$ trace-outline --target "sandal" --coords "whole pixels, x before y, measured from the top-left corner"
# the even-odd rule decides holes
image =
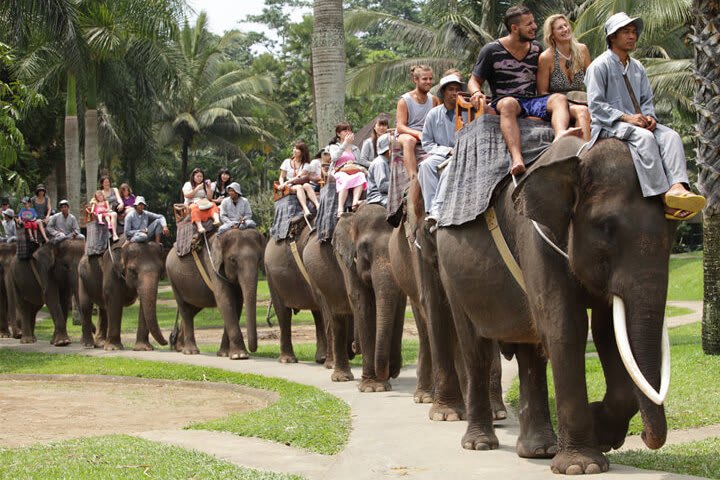
[[[663,196],[663,200],[666,206],[675,209],[697,213],[705,207],[706,203],[706,198],[688,191],[685,191],[680,193],[667,193]]]
[[[673,208],[669,207],[665,209],[665,218],[669,220],[681,221],[688,220],[692,218],[700,212],[696,211],[691,211]]]

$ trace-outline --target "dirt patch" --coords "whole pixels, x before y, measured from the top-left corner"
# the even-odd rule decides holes
[[[0,412],[4,412],[0,432],[0,447],[17,447],[55,440],[120,433],[131,434],[150,430],[181,428],[193,423],[222,417],[229,414],[246,412],[263,408],[278,398],[276,393],[244,387],[217,383],[152,380],[124,377],[69,375],[0,375]]]

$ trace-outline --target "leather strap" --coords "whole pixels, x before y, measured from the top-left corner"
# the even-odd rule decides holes
[[[193,258],[196,266],[203,280],[210,290],[213,290],[213,284],[201,262],[198,255],[196,250],[192,248],[191,253]]]
[[[642,114],[642,111],[633,89],[626,74],[622,74],[627,89],[634,107],[636,114]],[[630,59],[627,60],[630,61]]]
[[[303,263],[301,258],[295,241],[294,240],[290,242],[290,248],[293,256],[298,267],[306,281],[307,281],[308,285],[312,285],[309,275]]]
[[[484,215],[485,220],[494,242],[506,266],[522,290],[526,293],[526,288],[521,270],[518,263],[513,256],[505,240],[501,230],[493,207],[489,207],[486,211]]]

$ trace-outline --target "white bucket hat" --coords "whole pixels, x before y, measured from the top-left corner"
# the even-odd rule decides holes
[[[238,195],[242,195],[241,189],[240,185],[236,182],[233,182],[227,186],[226,189],[231,189],[235,191]]]
[[[378,155],[386,153],[389,149],[390,148],[389,141],[389,135],[390,134],[386,133],[378,137],[377,142],[377,153]]]
[[[138,196],[135,201],[134,204],[136,206],[140,204],[146,205],[146,202],[143,196]]]
[[[630,18],[625,12],[619,12],[608,18],[604,25],[604,28],[606,37],[606,41],[609,47],[610,43],[608,37],[616,32],[621,28],[633,23],[636,24],[638,39],[643,29],[644,25],[643,20],[639,17]]]
[[[444,100],[444,90],[447,85],[451,83],[455,83],[459,84],[462,90],[464,85],[460,77],[454,74],[445,76],[441,79],[438,85],[438,97],[442,100]]]

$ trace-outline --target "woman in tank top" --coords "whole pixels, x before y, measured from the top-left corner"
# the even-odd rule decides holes
[[[538,61],[537,82],[537,93],[541,95],[556,93],[566,93],[572,91],[584,91],[585,87],[583,82],[586,69],[591,61],[590,54],[587,46],[578,42],[574,36],[568,18],[562,14],[555,14],[547,18],[544,24],[544,41],[547,49],[541,53]],[[587,106],[569,103],[570,117],[577,126],[582,128],[583,136],[587,142],[590,138],[590,116]]]
[[[46,196],[46,187],[42,184],[37,184],[35,191],[35,196],[31,200],[32,207],[36,210],[39,221],[46,225],[47,224],[52,213],[52,207],[50,198]]]

